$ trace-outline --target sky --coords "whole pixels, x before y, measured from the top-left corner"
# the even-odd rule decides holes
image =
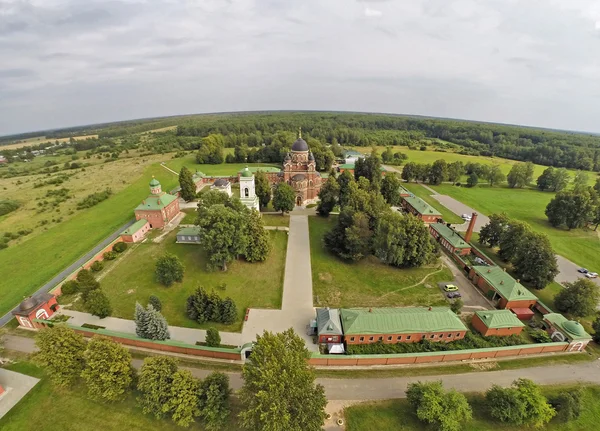
[[[600,4],[597,0],[133,0],[0,0],[0,135],[128,119],[195,113],[259,110],[333,110],[427,115],[585,131],[600,132]]]

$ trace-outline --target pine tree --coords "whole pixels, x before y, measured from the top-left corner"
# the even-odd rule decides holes
[[[207,303],[208,296],[205,290],[199,286],[193,294],[188,297],[186,307],[186,313],[189,318],[200,323],[206,322],[206,315],[205,311]]]
[[[161,301],[160,300],[157,296],[153,295],[150,295],[149,299],[148,304],[152,305],[155,310],[157,311],[161,311],[162,307]]]
[[[148,322],[147,315],[146,311],[142,305],[136,302],[135,307],[134,320],[136,327],[136,335],[141,338],[147,338],[147,328]]]
[[[207,329],[205,338],[205,342],[208,347],[219,347],[221,342],[221,338],[219,333],[217,329],[211,327]]]
[[[237,318],[237,308],[235,303],[229,296],[222,301],[221,306],[221,323],[230,324],[234,323]]]
[[[187,167],[183,166],[181,169],[179,176],[179,182],[181,189],[180,194],[183,199],[187,202],[192,201],[196,198],[196,188],[191,171]]]
[[[146,327],[146,336],[145,338],[155,340],[165,340],[170,338],[170,335],[167,322],[163,315],[158,311],[154,310],[153,306],[149,304],[146,313],[147,324]]]

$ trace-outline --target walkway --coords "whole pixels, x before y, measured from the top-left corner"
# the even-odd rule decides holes
[[[600,361],[591,361],[582,363],[534,367],[514,370],[488,371],[430,376],[404,377],[369,378],[318,378],[317,382],[324,385],[327,399],[331,401],[343,401],[350,400],[359,401],[401,398],[405,397],[407,386],[411,383],[419,381],[434,381],[441,380],[446,388],[453,388],[462,392],[482,392],[488,389],[493,384],[508,386],[515,380],[519,378],[528,378],[542,385],[578,383],[587,383],[600,384]],[[35,350],[34,341],[29,338],[10,336],[5,336],[5,345],[6,349],[30,353]],[[229,373],[232,390],[240,389],[243,381],[239,372]],[[190,371],[195,377],[204,378],[212,371],[189,367],[181,367]],[[138,369],[143,361],[134,358],[133,363]]]
[[[113,241],[127,228],[133,224],[136,220],[131,220],[113,233],[65,269],[37,290],[33,295],[47,292],[53,288],[65,279],[69,275],[82,267],[84,263],[89,260]],[[14,318],[11,312],[17,310],[18,305],[12,310],[0,318],[0,327],[4,325]]]
[[[0,419],[7,413],[39,382],[39,379],[23,374],[4,369],[0,369],[0,381],[5,392],[0,395]]]

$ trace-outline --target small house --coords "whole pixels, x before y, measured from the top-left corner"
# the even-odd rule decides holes
[[[199,244],[200,240],[199,231],[197,227],[186,227],[179,230],[176,236],[176,243],[180,243]]]
[[[413,195],[402,197],[402,205],[405,211],[410,213],[414,215],[420,219],[425,223],[436,223],[442,220],[441,213],[426,202],[420,198]]]
[[[543,322],[547,332],[554,341],[561,342],[568,342],[569,344],[567,351],[583,351],[592,338],[585,330],[579,322],[567,319],[562,314],[556,313],[550,313],[543,316]]]
[[[33,319],[49,319],[59,308],[57,301],[55,296],[49,293],[43,293],[24,299],[17,309],[12,312],[21,327],[29,329],[33,329],[39,327]]]
[[[469,277],[475,285],[487,295],[489,296],[492,301],[496,301],[499,308],[505,309],[522,308],[530,308],[537,303],[537,297],[528,290],[504,270],[496,266],[473,266],[469,273]]]
[[[520,334],[525,326],[517,317],[516,315],[509,310],[486,310],[484,311],[476,311],[472,319],[471,323],[474,329],[475,329],[484,336],[507,336]]]
[[[317,333],[319,343],[326,343],[333,344],[342,342],[343,332],[340,317],[339,309],[332,309],[328,308],[317,308],[316,311]]]
[[[123,242],[134,243],[139,242],[143,240],[146,234],[150,229],[150,223],[145,219],[139,219],[125,230],[121,234],[121,239]]]
[[[230,197],[232,196],[231,183],[226,179],[222,178],[218,178],[213,184],[210,188],[210,190],[214,190],[219,191],[225,193]]]

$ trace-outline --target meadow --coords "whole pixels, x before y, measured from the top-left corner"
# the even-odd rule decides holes
[[[112,316],[128,319],[132,319],[136,301],[145,305],[150,295],[158,296],[162,304],[162,312],[170,325],[205,329],[212,326],[222,331],[240,331],[245,312],[248,307],[277,309],[281,307],[283,280],[287,242],[287,236],[285,232],[270,231],[271,243],[273,247],[266,261],[258,263],[248,263],[242,260],[231,262],[226,272],[206,270],[207,256],[202,247],[196,244],[175,244],[176,229],[159,243],[147,242],[138,244],[126,255],[116,261],[112,268],[103,270],[108,272],[100,281],[103,291],[109,296],[113,309]],[[214,289],[220,297],[231,297],[237,305],[238,317],[235,323],[228,325],[210,323],[200,324],[188,318],[185,312],[186,301],[196,288],[201,286],[209,292]],[[179,257],[185,267],[184,280],[166,288],[155,280],[155,267],[157,259],[166,253],[170,253]],[[225,283],[225,289],[218,288]],[[68,304],[69,299],[63,301]]]
[[[5,150],[14,149],[46,143],[50,145],[56,143],[68,142],[71,138],[47,138],[44,136],[39,136],[37,137],[33,137],[8,144],[4,145],[0,145],[0,150]],[[84,140],[90,138],[98,138],[97,134],[92,135],[85,135],[72,137],[76,140]]]
[[[265,163],[227,163],[211,165],[212,164],[196,164],[194,155],[188,155],[181,158],[172,159],[166,162],[165,165],[178,173],[184,165],[193,173],[199,171],[206,175],[215,176],[234,176],[247,166],[252,167],[271,167],[280,168],[280,165]]]
[[[529,188],[519,189],[513,189],[506,187],[499,187],[479,186],[472,188],[454,186],[447,184],[438,186],[432,186],[438,193],[448,195],[468,205],[486,215],[505,212],[508,216],[527,223],[536,231],[548,235],[556,253],[565,257],[579,265],[587,267],[593,270],[599,265],[600,247],[600,239],[597,231],[581,229],[574,229],[570,231],[565,228],[554,228],[548,222],[544,212],[549,201],[554,197],[554,193],[544,192]]]
[[[452,273],[442,263],[411,269],[401,269],[386,265],[372,256],[355,263],[345,262],[328,252],[323,245],[322,239],[325,233],[333,227],[336,217],[331,215],[329,218],[309,217],[310,243],[313,286],[313,294],[317,299],[315,306],[345,307],[390,306],[437,306],[448,305],[437,285],[438,282],[453,280]]]

